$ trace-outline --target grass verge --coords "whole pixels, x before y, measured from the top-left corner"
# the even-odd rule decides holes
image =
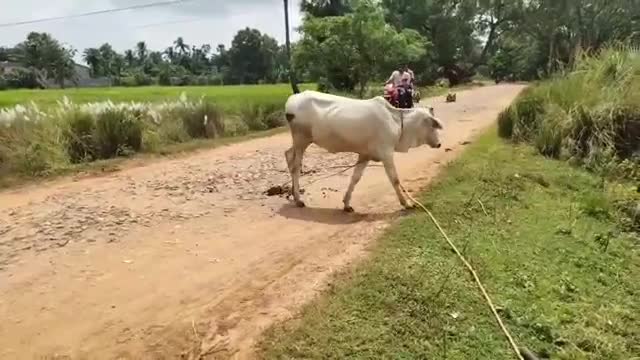
[[[632,359],[640,354],[640,284],[639,195],[636,188],[623,183],[607,183],[603,188],[601,178],[563,162],[546,159],[527,146],[510,146],[491,134],[484,136],[456,161],[421,199],[432,211],[452,240],[457,243],[479,274],[516,341],[544,358],[563,359]],[[415,213],[401,220],[378,242],[371,257],[355,269],[337,277],[325,295],[305,308],[299,318],[271,329],[260,345],[262,357],[272,359],[310,358],[320,359],[374,358],[397,359],[514,359],[513,354],[472,279],[433,225],[423,213]]]

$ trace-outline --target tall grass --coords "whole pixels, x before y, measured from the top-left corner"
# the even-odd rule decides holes
[[[278,98],[272,102],[257,102],[238,108],[224,107],[203,97],[191,100],[183,93],[178,100],[155,103],[140,102],[116,103],[110,101],[79,104],[71,102],[67,97],[53,105],[47,105],[43,110],[35,102],[0,110],[0,176],[42,176],[68,169],[71,165],[86,163],[97,160],[131,155],[135,153],[162,151],[163,147],[196,139],[212,139],[246,134],[249,130],[266,130],[283,125],[282,116],[283,99]]]
[[[593,170],[629,177],[636,178],[640,167],[640,57],[624,48],[608,48],[593,56],[584,54],[578,57],[572,71],[527,89],[512,106],[505,110],[499,117],[499,135],[513,140],[532,143],[544,155],[556,158],[564,158]]]

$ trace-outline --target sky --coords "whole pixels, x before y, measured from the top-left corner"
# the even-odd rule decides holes
[[[150,50],[162,50],[171,45],[178,36],[182,36],[187,44],[192,45],[210,44],[214,49],[219,44],[224,44],[228,47],[237,31],[248,26],[270,35],[282,43],[285,39],[283,0],[187,0],[185,3],[70,19],[6,27],[0,27],[0,46],[12,46],[24,40],[29,32],[33,31],[50,33],[63,44],[69,45],[78,50],[77,61],[84,48],[97,47],[108,41],[117,51],[133,48],[138,41],[145,41]],[[157,2],[161,0],[0,0],[0,24],[69,15]],[[294,30],[302,21],[297,0],[290,0],[290,18],[293,41],[298,37]]]

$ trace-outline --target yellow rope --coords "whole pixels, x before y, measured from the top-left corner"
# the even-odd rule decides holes
[[[473,276],[475,280],[490,308],[502,331],[507,338],[512,348],[516,354],[519,360],[524,360],[524,359],[514,340],[501,319],[490,297],[486,291],[477,274],[469,262],[465,258],[443,230],[434,216],[426,207],[414,198],[408,192],[401,184],[400,186],[402,190],[408,198],[420,207],[430,218],[448,243]]]

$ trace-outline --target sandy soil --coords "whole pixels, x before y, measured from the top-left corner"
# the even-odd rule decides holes
[[[268,197],[262,192],[289,179],[283,153],[290,144],[290,134],[283,134],[201,152],[181,158],[155,162],[99,177],[78,179],[68,178],[0,193],[0,359],[64,358],[83,359],[252,358],[252,346],[263,330],[277,321],[285,320],[326,286],[331,274],[361,258],[370,243],[402,212],[382,167],[370,166],[353,195],[354,214],[343,213],[341,199],[352,171],[304,186],[308,182],[340,170],[340,166],[354,164],[355,154],[329,154],[312,146],[306,154],[302,183],[308,208],[296,209],[284,197]],[[454,158],[477,133],[491,125],[497,115],[523,88],[518,85],[500,85],[459,92],[456,103],[445,104],[443,97],[425,100],[445,123],[443,149],[435,150],[424,147],[396,156],[399,175],[406,187],[417,192],[437,173],[439,168]]]

